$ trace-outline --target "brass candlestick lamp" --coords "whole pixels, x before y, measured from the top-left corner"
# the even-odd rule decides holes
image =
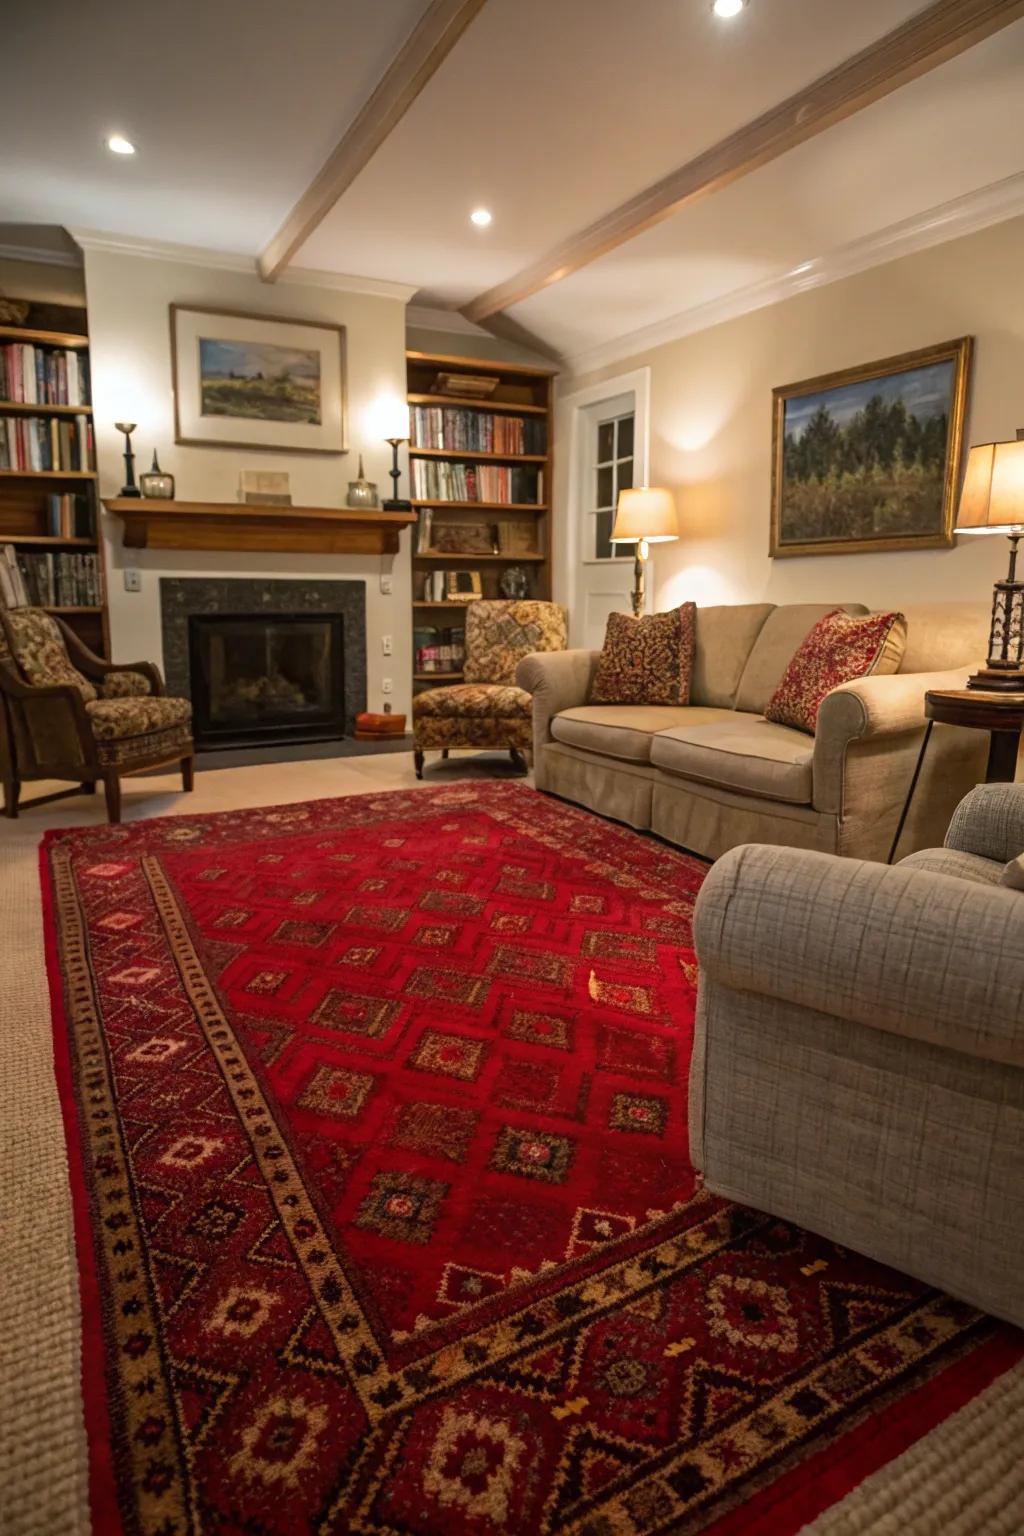
[[[114,424],[116,430],[124,434],[125,438],[124,460],[125,464],[125,482],[118,495],[123,498],[139,498],[141,493],[136,483],[134,473],[134,455],[131,442],[131,435],[136,427],[136,423],[119,422]]]
[[[1010,554],[1007,578],[994,584],[988,659],[985,666],[970,677],[966,686],[971,690],[1024,693],[1024,581],[1017,580],[1016,569],[1019,541],[1024,532],[1024,429],[1019,429],[1015,441],[986,443],[971,448],[960,503],[956,533],[979,535],[1003,533],[1009,537]]]
[[[634,587],[632,602],[634,615],[640,618],[646,605],[645,573],[649,544],[674,541],[679,537],[677,508],[673,494],[668,488],[647,488],[623,489],[619,494],[614,525],[611,536],[611,542],[635,542]]]

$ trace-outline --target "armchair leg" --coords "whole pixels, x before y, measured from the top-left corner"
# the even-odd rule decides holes
[[[528,765],[520,749],[516,747],[511,747],[509,751],[511,761],[516,770],[525,775],[528,771]]]
[[[449,748],[443,748],[441,754],[443,760],[447,760],[449,757]]]
[[[103,775],[104,788],[108,820],[112,825],[121,822],[121,791],[120,778],[116,772],[108,772]]]
[[[194,789],[194,756],[191,755],[181,760],[181,766],[183,789],[184,792],[192,792]]]
[[[416,778],[422,780],[423,776],[424,759],[424,755],[423,751],[419,749],[414,749],[414,766]]]
[[[21,785],[20,781],[14,774],[4,778],[4,813],[7,818],[14,819],[18,818],[18,807]]]
[[[96,781],[85,781],[80,784],[80,792],[86,795],[94,795],[96,792]]]

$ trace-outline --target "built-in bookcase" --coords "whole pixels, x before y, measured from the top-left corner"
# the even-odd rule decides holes
[[[527,573],[530,597],[551,597],[552,495],[552,372],[485,359],[411,351],[407,353],[408,400],[410,413],[410,495],[420,520],[412,535],[414,692],[462,680],[461,660],[466,602],[449,600],[437,590],[442,573],[477,577],[483,598],[499,598],[502,573],[515,566]],[[498,380],[491,394],[481,399],[460,392],[459,380],[468,376]],[[444,648],[443,670],[426,670],[422,655],[424,647]]]
[[[21,567],[31,601],[38,595],[53,599],[39,604],[60,617],[97,653],[109,657],[109,629],[105,572],[99,516],[87,364],[89,343],[85,310],[68,310],[68,331],[31,326],[31,309],[25,326],[0,325],[0,349],[33,349],[29,355],[39,360],[36,388],[12,387],[15,351],[5,353],[4,386],[0,400],[0,432],[8,433],[7,422],[43,423],[49,456],[63,466],[69,462],[67,430],[62,435],[60,426],[73,423],[78,439],[74,446],[75,468],[31,468],[21,465],[0,469],[0,558],[8,560],[10,550]],[[69,355],[87,361],[81,373],[84,383],[73,403],[53,399],[66,394],[66,374]],[[37,394],[37,399],[9,398],[15,394]]]

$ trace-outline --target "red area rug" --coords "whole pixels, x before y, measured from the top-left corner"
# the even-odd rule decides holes
[[[689,914],[705,868],[697,861],[516,786],[496,783],[52,834],[42,853],[55,1033],[76,1207],[94,1530],[160,1536],[361,1532],[381,1536],[613,1536],[660,1532],[791,1533],[1020,1357],[1020,1336],[904,1278],[788,1225],[697,1192],[687,1153],[686,1090],[696,983]]]

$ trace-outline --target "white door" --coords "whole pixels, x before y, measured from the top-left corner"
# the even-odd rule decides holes
[[[633,613],[633,567],[636,550],[633,544],[613,544],[611,538],[620,490],[646,483],[646,370],[590,389],[576,399],[568,534],[568,607],[570,611],[570,644],[597,650],[602,647],[609,613]]]

